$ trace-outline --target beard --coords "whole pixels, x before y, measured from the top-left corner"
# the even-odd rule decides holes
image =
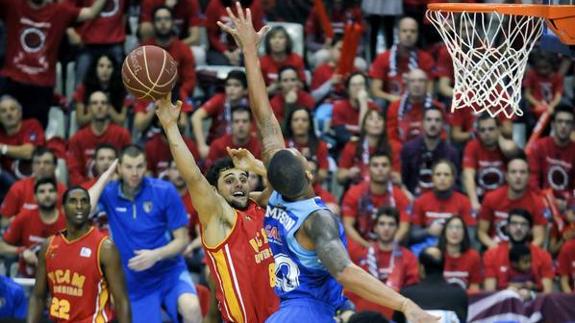
[[[242,211],[247,209],[248,205],[248,201],[246,199],[246,202],[242,204],[242,203],[237,201],[231,200],[233,201],[229,201],[229,203],[233,208],[238,210],[242,210]]]
[[[38,207],[40,211],[49,212],[54,210],[56,205],[55,201],[50,204],[38,204]]]

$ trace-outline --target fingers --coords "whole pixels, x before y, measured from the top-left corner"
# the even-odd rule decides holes
[[[245,22],[246,18],[244,14],[244,11],[241,5],[240,1],[236,1],[236,9],[238,16],[240,22]]]
[[[231,20],[235,23],[234,24],[236,23],[238,19],[232,11],[230,7],[226,7],[226,11]]]

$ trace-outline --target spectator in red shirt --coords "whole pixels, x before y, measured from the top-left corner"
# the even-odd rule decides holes
[[[55,178],[55,172],[57,163],[57,159],[54,152],[43,146],[38,146],[34,151],[32,155],[32,176],[19,180],[12,185],[0,207],[0,213],[4,222],[24,210],[34,210],[38,208],[34,197],[34,187],[37,180],[48,177]],[[58,182],[57,188],[58,196],[57,203],[60,207],[61,197],[67,187],[63,184]]]
[[[278,79],[279,89],[278,93],[271,98],[270,102],[273,112],[281,126],[284,122],[284,116],[297,107],[303,107],[312,110],[315,106],[315,102],[312,96],[302,89],[303,84],[297,73],[297,70],[291,66],[283,66],[278,73]]]
[[[454,144],[463,145],[469,140],[473,139],[474,135],[474,130],[476,125],[477,119],[481,114],[476,114],[472,108],[467,108],[463,109],[458,109],[449,114],[448,122],[450,123],[451,129],[451,139]],[[499,121],[500,125],[499,129],[503,137],[510,140],[512,139],[513,125],[513,120],[506,117],[503,112],[496,117]]]
[[[289,66],[293,67],[296,71],[299,79],[305,82],[304,62],[302,57],[298,54],[293,52],[293,41],[283,26],[276,26],[266,33],[264,41],[265,55],[260,57],[260,64],[263,76],[267,86],[268,86],[268,93],[272,94],[275,93],[278,88],[279,84],[277,83],[279,72],[282,67]]]
[[[162,177],[166,174],[162,174],[166,171],[172,159],[168,142],[164,132],[162,131],[146,141],[144,148],[147,161],[147,167],[154,177]],[[184,140],[188,148],[198,162],[201,158],[196,145],[190,137],[184,137]]]
[[[374,96],[387,102],[391,102],[399,100],[404,88],[403,78],[404,74],[415,68],[421,68],[427,75],[431,76],[434,63],[433,59],[428,53],[416,48],[418,36],[418,25],[417,21],[409,17],[404,17],[399,22],[399,40],[398,44],[393,45],[391,49],[380,54],[376,58],[370,68],[369,75],[372,79],[371,90]],[[433,86],[433,82],[429,82],[427,92],[432,92]]]
[[[24,108],[23,113],[24,119],[36,118],[44,129],[47,125],[49,109],[52,105],[56,71],[56,65],[59,47],[67,27],[75,23],[95,18],[105,5],[106,0],[95,0],[90,7],[78,8],[65,1],[29,0],[0,0],[0,11],[6,27],[7,47],[5,62],[0,75],[6,78],[0,89],[0,93],[9,94],[16,98]]]
[[[388,286],[397,291],[404,287],[419,283],[419,265],[416,256],[408,249],[398,245],[395,238],[399,225],[399,220],[400,216],[398,210],[392,207],[380,207],[375,214],[375,220],[374,231],[376,238],[368,247],[360,248],[354,251],[354,254],[350,254],[352,261]],[[356,295],[351,293],[345,293],[356,306],[356,311],[361,311],[370,309],[374,309],[384,313],[387,310],[363,299]]]
[[[231,116],[232,126],[231,134],[228,134],[215,140],[211,143],[209,152],[206,158],[206,167],[208,167],[218,159],[228,156],[226,148],[228,147],[233,149],[244,148],[251,152],[258,160],[261,155],[261,147],[258,139],[251,132],[252,127],[251,110],[245,106],[238,106],[233,108],[232,107]]]
[[[338,216],[341,216],[341,211],[335,196],[328,191],[322,187],[320,180],[319,182],[318,169],[318,162],[314,159],[308,159],[309,170],[313,176],[312,180],[314,193],[322,199],[322,200],[331,211]]]
[[[376,239],[373,229],[375,223],[374,214],[379,207],[386,206],[394,207],[398,209],[400,213],[400,221],[399,228],[395,236],[395,241],[402,241],[409,231],[409,214],[410,202],[403,192],[400,187],[393,185],[391,181],[391,163],[389,155],[384,153],[378,153],[370,156],[369,163],[369,180],[365,180],[358,184],[353,186],[347,191],[342,200],[342,208],[343,224],[350,243],[350,250],[357,246],[370,247],[370,242]]]
[[[331,105],[332,101],[345,97],[345,90],[342,80],[342,75],[337,73],[337,70],[340,59],[342,46],[343,46],[343,39],[342,35],[335,35],[330,45],[328,57],[325,62],[316,66],[313,70],[311,85],[311,93],[317,103],[328,103]]]
[[[478,213],[480,208],[480,202],[485,194],[498,188],[504,184],[506,165],[506,158],[511,156],[519,150],[512,140],[505,139],[501,133],[501,124],[499,119],[491,117],[488,113],[483,113],[478,118],[475,126],[477,137],[468,142],[465,147],[463,159],[463,185],[471,203],[472,208],[475,213]]]
[[[455,182],[457,171],[454,165],[451,161],[442,159],[436,162],[432,168],[432,177],[433,189],[422,194],[415,200],[411,217],[412,227],[410,237],[410,243],[419,243],[423,241],[427,245],[436,243],[442,232],[446,221],[453,216],[459,216],[464,220],[467,226],[474,228],[476,224],[475,220],[471,214],[471,204],[465,195],[455,191]]]
[[[538,117],[545,111],[553,112],[555,108],[561,101],[563,93],[563,77],[556,69],[557,54],[545,51],[534,51],[532,54],[533,66],[527,69],[523,85],[525,89],[525,98],[532,112]]]
[[[118,150],[113,146],[109,144],[105,143],[97,146],[94,153],[94,178],[88,180],[80,185],[81,186],[86,189],[90,189],[96,182],[101,174],[107,170],[118,157]]]
[[[485,195],[479,214],[478,237],[479,241],[489,249],[497,247],[499,242],[509,240],[505,231],[508,220],[510,210],[516,208],[521,208],[529,211],[533,218],[533,245],[542,246],[544,241],[546,220],[545,216],[546,210],[543,200],[539,193],[528,186],[529,176],[529,166],[524,156],[517,155],[508,161],[506,177],[507,184]]]
[[[442,252],[445,258],[444,271],[444,277],[449,283],[458,285],[462,288],[470,292],[479,292],[482,281],[481,257],[477,251],[471,247],[471,240],[469,231],[463,218],[456,215],[446,220],[439,238],[438,247]]]
[[[208,65],[230,65],[239,66],[241,61],[240,56],[241,50],[234,41],[232,36],[223,31],[217,24],[218,20],[231,26],[232,22],[226,11],[226,7],[229,7],[233,13],[237,15],[236,6],[231,5],[236,1],[228,0],[214,0],[209,2],[205,12],[206,20],[206,26],[209,43],[209,51],[207,55],[207,59]],[[264,12],[261,4],[261,0],[240,0],[242,8],[249,8],[251,12],[252,22],[255,29],[258,30],[263,27]]]
[[[139,31],[141,38],[145,41],[149,38],[153,37],[154,33],[153,26],[153,10],[162,6],[167,6],[174,14],[174,27],[175,33],[182,42],[188,46],[196,46],[200,45],[200,28],[204,23],[200,5],[198,0],[177,0],[173,1],[165,0],[144,0],[141,2],[140,21]]]
[[[533,147],[528,156],[530,168],[530,183],[533,188],[540,189],[552,189],[556,195],[567,195],[571,193],[575,187],[575,143],[569,138],[574,128],[574,112],[572,107],[566,106],[559,106],[554,110],[551,126],[552,131],[550,136],[538,140]]]
[[[362,122],[358,140],[352,139],[346,143],[340,155],[338,163],[337,178],[338,182],[342,185],[347,186],[351,183],[356,183],[368,177],[368,171],[369,157],[373,154],[379,152],[386,152],[392,157],[392,181],[396,184],[401,184],[401,163],[400,158],[401,146],[398,142],[388,139],[387,133],[385,127],[385,120],[382,112],[375,110],[368,110],[365,115]]]
[[[571,230],[569,234],[570,236],[565,235],[564,237],[565,241],[558,255],[558,274],[560,277],[561,290],[566,293],[572,293],[575,285],[575,230]],[[568,212],[569,225],[575,226],[575,207],[571,206],[571,208]]]
[[[127,113],[128,107],[125,88],[122,81],[119,64],[114,57],[108,54],[102,54],[93,61],[82,83],[78,85],[74,93],[73,100],[75,106],[77,126],[82,127],[89,123],[91,119],[89,112],[86,107],[91,93],[98,91],[102,91],[108,96],[112,109],[109,110],[111,120],[119,125],[123,125],[127,118]]]
[[[427,91],[429,81],[425,72],[419,68],[415,68],[406,73],[405,79],[406,85],[406,92],[402,95],[400,100],[395,101],[390,104],[387,110],[387,132],[390,139],[404,143],[420,135],[422,130],[423,112],[431,107],[435,107],[443,110],[443,105],[433,99]]]
[[[286,143],[286,147],[298,149],[306,159],[316,161],[318,167],[316,180],[321,184],[327,178],[329,165],[328,156],[328,149],[327,144],[316,136],[311,113],[309,109],[302,107],[297,107],[289,112],[286,121],[284,135]]]
[[[509,212],[509,221],[507,225],[509,240],[489,250],[483,255],[483,259],[485,268],[485,277],[484,286],[486,291],[494,291],[509,288],[518,292],[529,284],[521,284],[526,280],[534,282],[532,288],[529,288],[528,296],[531,291],[540,291],[544,293],[550,293],[552,290],[552,281],[554,277],[551,256],[544,250],[533,244],[528,242],[528,238],[531,232],[533,225],[533,219],[530,213],[524,209],[514,209]],[[522,245],[527,247],[531,257],[530,266],[530,270],[511,265],[510,253],[515,245]],[[514,253],[521,253],[519,249]],[[523,292],[520,293],[525,296]]]
[[[5,95],[0,98],[0,152],[1,170],[2,186],[8,189],[15,180],[30,175],[26,170],[36,146],[40,146],[45,144],[45,139],[44,130],[38,121],[34,119],[28,119],[22,120],[22,107],[18,101],[11,96]],[[3,197],[4,193],[0,197]]]
[[[110,121],[109,112],[110,106],[107,97],[103,92],[98,91],[91,94],[88,108],[93,119],[90,124],[76,133],[69,141],[69,147],[67,157],[67,163],[70,174],[70,182],[74,185],[78,185],[85,182],[90,178],[94,177],[93,166],[93,158],[95,149],[99,144],[106,143],[113,145],[116,149],[120,150],[125,146],[131,144],[131,138],[130,134],[126,129],[121,127]]]
[[[0,241],[0,255],[7,255],[11,256],[18,255],[20,259],[18,275],[27,278],[32,278],[35,274],[35,269],[37,262],[37,255],[45,239],[51,235],[65,228],[65,219],[62,211],[57,205],[57,199],[58,197],[56,180],[52,177],[45,177],[37,181],[34,186],[34,195],[38,208],[31,210],[24,210],[17,215],[10,225]]]
[[[231,111],[233,107],[242,105],[248,106],[247,95],[247,80],[244,71],[234,70],[227,74],[225,82],[225,92],[216,94],[207,101],[194,112],[191,119],[193,133],[196,140],[201,158],[206,158],[210,148],[208,145],[215,139],[231,133],[231,128],[232,124],[231,117]],[[204,119],[211,118],[211,125],[206,139],[204,133]]]
[[[76,57],[76,75],[75,79],[77,84],[84,80],[88,70],[94,59],[104,54],[108,54],[117,62],[122,62],[124,54],[124,44],[126,37],[126,15],[128,0],[107,0],[106,4],[102,10],[93,20],[87,21],[74,28],[68,28],[67,33],[70,43],[80,48]],[[90,6],[95,0],[67,0],[78,7]]]

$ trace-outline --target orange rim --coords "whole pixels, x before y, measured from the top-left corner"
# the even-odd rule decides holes
[[[527,16],[531,16],[549,19],[554,19],[562,17],[567,17],[575,15],[575,6],[571,5],[546,5],[524,4],[494,4],[484,3],[480,4],[474,3],[469,4],[465,3],[433,3],[428,5],[428,10],[435,11],[458,12],[497,12],[501,14]]]

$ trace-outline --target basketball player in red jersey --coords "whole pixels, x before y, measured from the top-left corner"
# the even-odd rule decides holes
[[[67,221],[65,230],[49,238],[40,252],[35,285],[30,300],[27,323],[35,323],[40,321],[47,295],[52,295],[49,310],[50,318],[57,322],[87,323],[92,322],[110,322],[113,318],[110,295],[114,300],[114,306],[118,321],[122,323],[131,323],[130,309],[119,254],[115,246],[107,236],[92,226],[89,217],[92,208],[91,201],[95,196],[95,192],[102,189],[114,171],[117,162],[114,163],[88,191],[80,187],[73,187],[66,191],[63,197],[63,204]]]
[[[274,261],[263,226],[264,209],[257,205],[265,203],[270,192],[265,192],[258,195],[251,195],[256,201],[249,199],[248,172],[244,169],[256,168],[265,175],[265,167],[245,150],[243,154],[233,154],[232,150],[227,151],[234,156],[234,160],[227,158],[217,160],[208,171],[205,178],[196,164],[193,156],[187,147],[177,126],[177,122],[181,107],[180,100],[175,107],[171,102],[171,94],[167,97],[158,101],[156,113],[167,137],[177,167],[185,181],[194,206],[198,213],[202,235],[202,244],[206,254],[206,259],[216,286],[216,295],[223,320],[227,322],[264,322],[278,307],[279,301],[272,288],[275,284]]]

